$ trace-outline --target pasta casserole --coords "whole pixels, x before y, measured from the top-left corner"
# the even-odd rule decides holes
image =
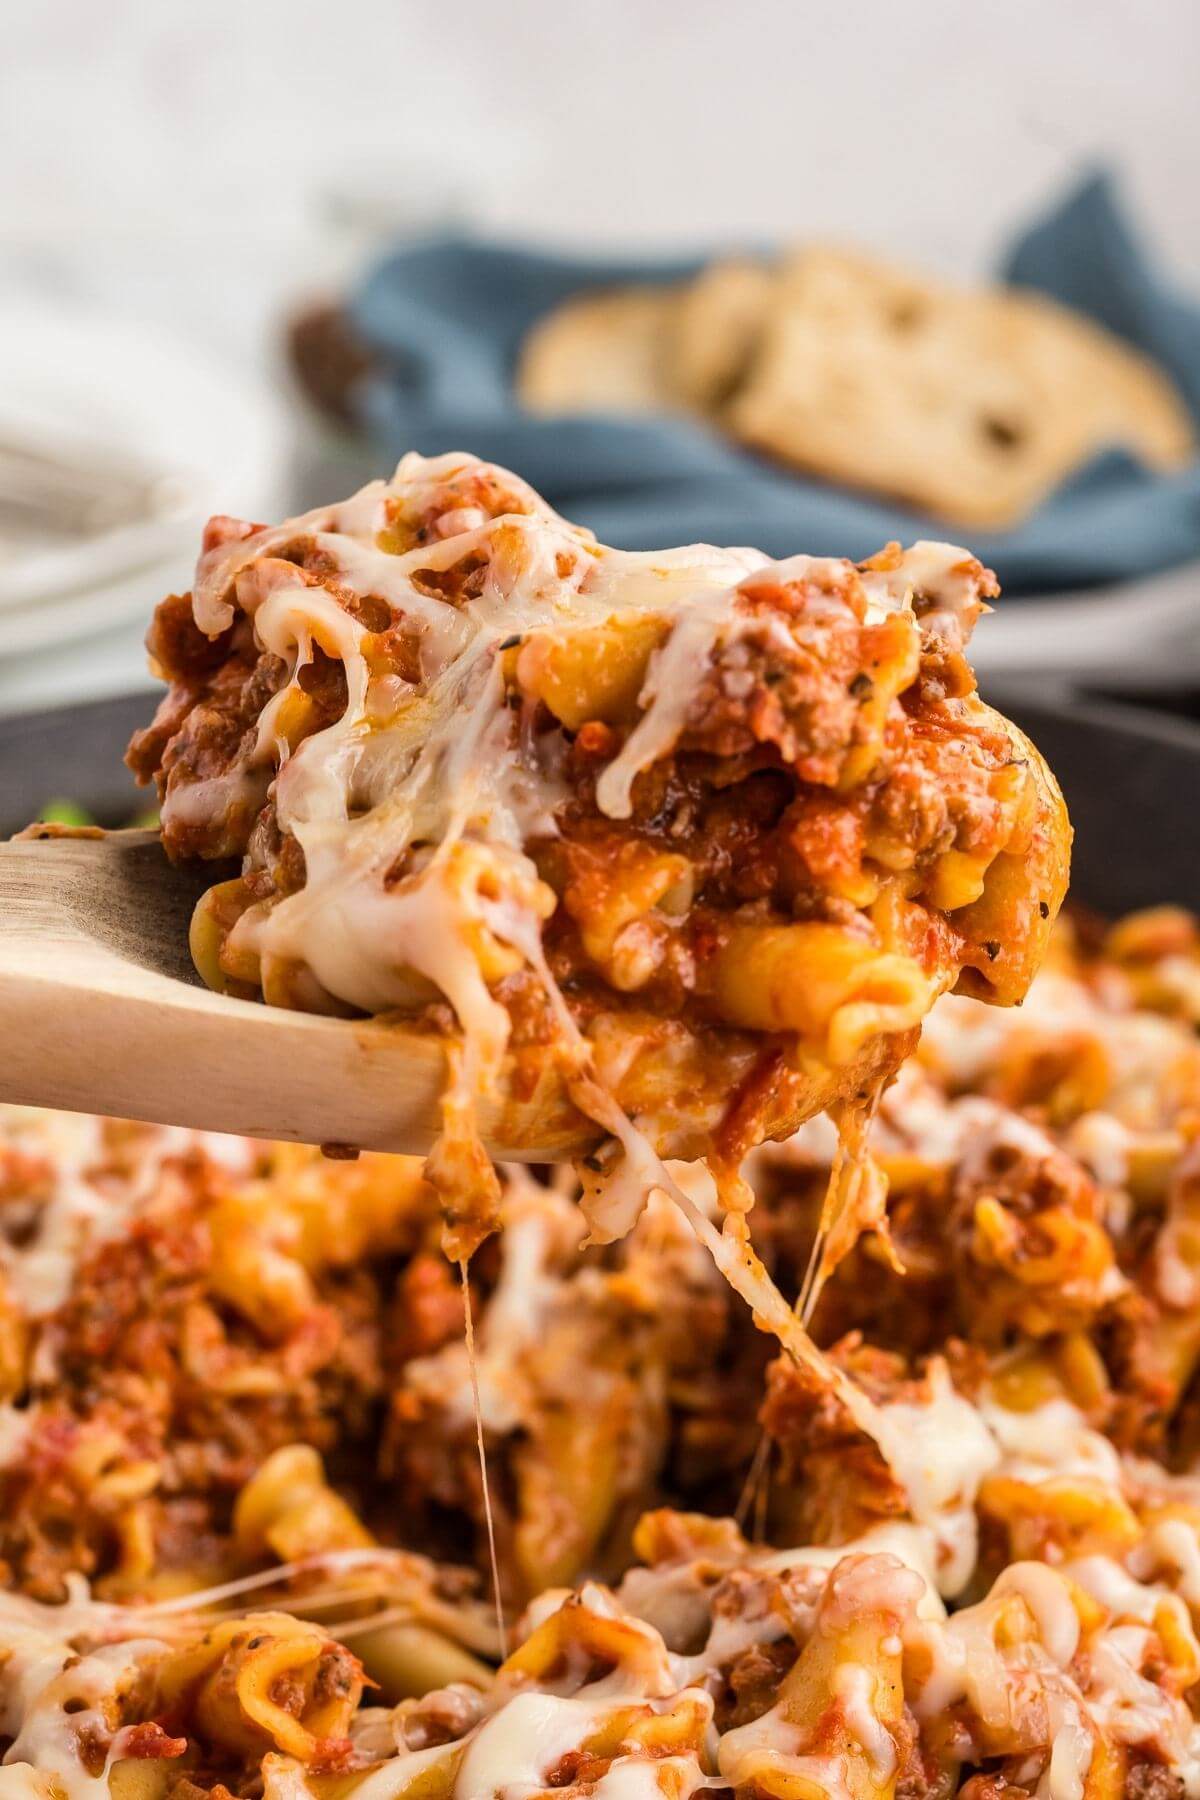
[[[743,1154],[827,1106],[853,1105],[893,1073],[938,994],[952,988],[1007,1005],[1022,998],[1065,889],[1069,833],[1060,795],[1032,745],[977,697],[964,645],[996,582],[969,552],[942,544],[891,545],[862,565],[805,556],[774,564],[755,551],[704,546],[637,554],[609,550],[556,515],[517,477],[465,455],[409,455],[388,482],[273,529],[225,518],[211,522],[192,593],[162,603],[148,642],[170,691],[128,755],[139,778],[158,782],[166,849],[175,859],[240,859],[240,871],[207,891],[192,922],[192,955],[210,985],[275,1004],[347,1015],[383,1014],[446,1043],[444,1131],[427,1167],[464,1253],[496,1226],[501,1199],[480,1141],[507,1155],[589,1153],[583,1205],[597,1239],[628,1230],[647,1188],[645,1157],[710,1158],[727,1204],[748,1198],[735,1179]]]
[[[416,1161],[375,1156],[327,1163],[312,1151],[14,1110],[0,1124],[0,1254],[4,1315],[1,1424],[0,1793],[40,1799],[492,1800],[677,1800],[707,1789],[756,1800],[1176,1800],[1200,1793],[1200,1341],[1197,1135],[1200,1129],[1200,931],[1189,915],[1163,907],[1104,927],[1080,915],[1061,921],[1023,1008],[1000,1011],[962,993],[935,1002],[918,1053],[883,1096],[871,1126],[864,1230],[828,1268],[813,1256],[839,1136],[822,1118],[748,1159],[753,1244],[790,1305],[803,1297],[829,1369],[849,1373],[874,1410],[867,1433],[819,1366],[775,1355],[672,1206],[653,1199],[625,1240],[588,1246],[571,1179],[510,1166],[498,1172],[505,1226],[461,1275],[440,1247],[440,1200]],[[475,1416],[484,1436],[505,1614],[493,1618]],[[671,1165],[702,1210],[719,1205],[702,1172]]]

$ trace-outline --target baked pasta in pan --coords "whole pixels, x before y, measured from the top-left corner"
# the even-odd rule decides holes
[[[170,692],[128,753],[139,779],[157,781],[169,855],[242,862],[200,902],[191,933],[196,966],[210,984],[284,1006],[382,1015],[445,1038],[449,1066],[444,1137],[429,1169],[459,1219],[464,1249],[495,1222],[498,1191],[479,1209],[487,1174],[473,1119],[482,1096],[489,1144],[518,1155],[587,1149],[603,1131],[638,1132],[660,1157],[712,1156],[719,1171],[824,1107],[874,1090],[896,1069],[938,993],[952,988],[1010,1005],[1025,993],[1065,887],[1070,832],[1055,784],[1031,744],[977,697],[964,645],[996,582],[968,552],[945,545],[890,546],[864,564],[801,556],[776,565],[752,550],[613,551],[557,516],[517,477],[463,455],[405,457],[392,480],[274,529],[223,518],[211,523],[192,593],[162,602],[148,643]],[[637,1207],[594,1204],[590,1223],[601,1237],[626,1229]]]
[[[103,1600],[154,1599],[243,1577],[267,1563],[383,1542],[486,1568],[486,1526],[464,1322],[469,1301],[499,1572],[505,1601],[517,1606],[548,1585],[623,1568],[636,1515],[664,1492],[687,1504],[734,1504],[752,1448],[768,1350],[675,1210],[658,1201],[619,1245],[584,1253],[582,1217],[572,1198],[515,1167],[504,1174],[503,1231],[473,1258],[467,1286],[439,1251],[439,1204],[415,1160],[374,1155],[336,1164],[309,1150],[64,1115],[9,1112],[0,1126],[1,1268],[0,1575],[37,1599],[58,1600],[71,1573],[85,1574]]]
[[[390,1795],[405,1800],[556,1794],[574,1800],[676,1800],[704,1789],[760,1800],[879,1800],[958,1793],[970,1800],[1100,1800],[1194,1794],[1200,1785],[1200,1729],[1186,1700],[1200,1673],[1200,1649],[1176,1539],[1194,1543],[1195,1525],[1174,1514],[1143,1529],[1121,1557],[1092,1550],[1055,1565],[1030,1559],[1012,1564],[979,1598],[948,1615],[922,1568],[920,1535],[882,1528],[834,1553],[751,1546],[731,1522],[660,1512],[642,1520],[637,1544],[646,1566],[632,1569],[616,1593],[596,1583],[549,1592],[525,1613],[511,1650],[492,1677],[444,1680],[392,1706],[368,1685],[353,1620],[336,1631],[298,1611],[148,1607],[120,1613],[78,1597],[57,1610],[11,1598],[0,1603],[6,1646],[3,1723],[12,1740],[0,1784],[21,1797],[261,1795],[270,1800]]]
[[[1200,1445],[1196,1143],[1200,1120],[1200,935],[1188,915],[1161,908],[1102,931],[1085,920],[1060,924],[1025,1006],[1003,1012],[957,995],[936,1002],[915,1063],[884,1096],[869,1135],[888,1203],[825,1284],[811,1317],[814,1336],[883,1420],[882,1447],[808,1371],[776,1359],[669,1206],[652,1205],[620,1245],[586,1248],[568,1184],[504,1171],[505,1228],[470,1264],[476,1369],[507,1615],[504,1645],[485,1599],[488,1563],[459,1275],[439,1250],[437,1201],[415,1162],[379,1157],[334,1164],[302,1150],[51,1115],[5,1116],[0,1241],[5,1297],[0,1540],[10,1590],[0,1603],[0,1787],[43,1800],[152,1793],[169,1800],[513,1794],[674,1800],[705,1786],[753,1800],[1175,1800],[1200,1793]],[[751,1159],[754,1242],[789,1300],[803,1285],[837,1134],[816,1122]]]

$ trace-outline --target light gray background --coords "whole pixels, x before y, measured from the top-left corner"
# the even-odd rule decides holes
[[[948,271],[981,270],[1005,233],[1093,158],[1118,167],[1139,217],[1182,275],[1200,279],[1200,175],[1195,99],[1200,71],[1200,4],[1195,0],[707,0],[443,0],[37,0],[5,8],[0,73],[0,280],[81,285],[128,310],[170,316],[229,344],[251,341],[277,297],[336,277],[381,226],[418,224],[454,205],[485,226],[578,241],[675,243],[813,233],[860,240]]]
[[[861,242],[948,274],[985,273],[1010,231],[1098,161],[1119,172],[1131,210],[1163,261],[1200,293],[1200,191],[1196,94],[1200,87],[1200,0],[602,0],[0,0],[0,319],[76,312],[98,332],[97,378],[105,376],[101,314],[169,330],[278,420],[299,451],[268,458],[263,480],[287,502],[350,485],[347,473],[311,467],[313,424],[297,425],[281,369],[279,318],[304,297],[337,290],[387,236],[461,219],[487,231],[585,245],[676,247],[814,236]],[[120,614],[33,655],[0,657],[0,709],[118,690],[146,678],[133,599]],[[1186,570],[1129,607],[1088,601],[1088,640],[1106,667],[1179,675],[1180,609],[1194,617],[1193,576]],[[1070,607],[1058,623],[999,613],[977,654],[997,667],[1074,668],[1081,633]],[[187,582],[186,557],[153,591]]]

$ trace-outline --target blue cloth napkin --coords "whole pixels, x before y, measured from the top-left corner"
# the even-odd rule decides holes
[[[745,453],[702,424],[679,419],[592,415],[545,419],[523,413],[512,394],[512,374],[522,337],[540,315],[582,288],[682,279],[703,265],[707,257],[661,262],[571,259],[459,238],[446,238],[405,246],[371,269],[351,301],[351,318],[380,357],[380,367],[359,392],[359,417],[384,456],[464,448],[517,471],[562,511],[617,547],[654,548],[691,541],[754,545],[777,557],[803,550],[862,558],[892,538],[948,535],[945,524],[909,509],[793,474]],[[1007,594],[1041,594],[1122,580],[1200,557],[1200,461],[1170,476],[1153,473],[1124,451],[1098,456],[1012,532],[970,535],[970,547],[996,568]],[[1154,356],[1169,371],[1200,421],[1200,309],[1168,291],[1148,263],[1122,217],[1108,177],[1094,174],[1021,238],[1002,264],[1002,277],[1064,300]]]

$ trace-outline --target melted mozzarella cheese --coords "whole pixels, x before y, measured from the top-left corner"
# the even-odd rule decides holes
[[[934,1358],[928,1373],[929,1399],[919,1402],[891,1402],[879,1407],[878,1441],[890,1467],[906,1490],[914,1519],[933,1533],[941,1553],[937,1587],[948,1597],[959,1593],[970,1578],[976,1560],[978,1532],[974,1504],[981,1479],[1000,1461],[1000,1449],[979,1410],[955,1391],[944,1363]]]
[[[605,767],[596,784],[597,805],[611,818],[626,819],[633,813],[632,788],[636,776],[673,751],[683,731],[694,695],[707,672],[718,643],[731,629],[729,596],[720,592],[699,598],[679,619],[664,646],[655,653],[638,701],[643,710],[641,718],[615,758]]]
[[[591,1790],[592,1800],[663,1800],[664,1794],[671,1796],[671,1800],[688,1800],[695,1791],[710,1785],[710,1779],[704,1775],[696,1758],[676,1756],[659,1758],[650,1761],[632,1756],[616,1757]]]
[[[885,1788],[895,1780],[898,1768],[898,1756],[893,1738],[874,1710],[878,1677],[875,1671],[859,1663],[845,1663],[836,1670],[832,1684],[832,1695],[839,1705],[847,1729],[863,1753],[870,1779],[878,1788]]]
[[[823,1794],[830,1800],[854,1800],[848,1779],[847,1760],[844,1756],[808,1752],[805,1748],[805,1735],[794,1726],[779,1705],[746,1724],[722,1735],[718,1755],[718,1769],[732,1787],[752,1789],[756,1780],[777,1775],[785,1785],[782,1790]]]
[[[1096,1480],[1119,1490],[1122,1482],[1121,1460],[1110,1440],[1088,1426],[1079,1410],[1066,1399],[1054,1399],[1022,1412],[984,1400],[980,1414],[1004,1456],[1004,1473],[1035,1484],[1053,1477],[1076,1477]]]
[[[769,1552],[755,1566],[784,1570],[799,1566],[833,1569],[844,1556],[857,1553],[890,1555],[923,1580],[924,1591],[916,1603],[917,1616],[938,1620],[946,1618],[946,1609],[939,1596],[936,1537],[928,1527],[898,1520],[886,1520],[846,1544],[807,1546],[800,1549]]]
[[[57,1309],[69,1297],[80,1260],[123,1234],[160,1192],[164,1166],[173,1158],[198,1152],[228,1172],[250,1174],[256,1152],[250,1141],[168,1127],[144,1129],[121,1146],[117,1162],[107,1140],[105,1121],[87,1116],[7,1107],[0,1109],[0,1130],[5,1145],[47,1171],[45,1192],[37,1178],[26,1209],[22,1207],[20,1236],[0,1235],[0,1262],[13,1300],[28,1318],[43,1318]],[[0,1459],[13,1442],[14,1420],[9,1416],[0,1432]],[[15,1196],[9,1203],[10,1217],[18,1212]]]
[[[108,1800],[108,1770],[120,1755],[121,1733],[113,1735],[104,1707],[132,1677],[142,1657],[159,1653],[165,1646],[155,1638],[126,1638],[77,1655],[71,1640],[79,1635],[111,1628],[121,1610],[92,1602],[81,1577],[67,1577],[68,1598],[62,1605],[45,1605],[15,1594],[0,1595],[0,1653],[4,1658],[0,1695],[0,1735],[12,1739],[0,1769],[0,1796],[65,1796],[65,1800]],[[90,1773],[82,1747],[89,1737],[96,1744],[110,1746],[101,1772]]]

